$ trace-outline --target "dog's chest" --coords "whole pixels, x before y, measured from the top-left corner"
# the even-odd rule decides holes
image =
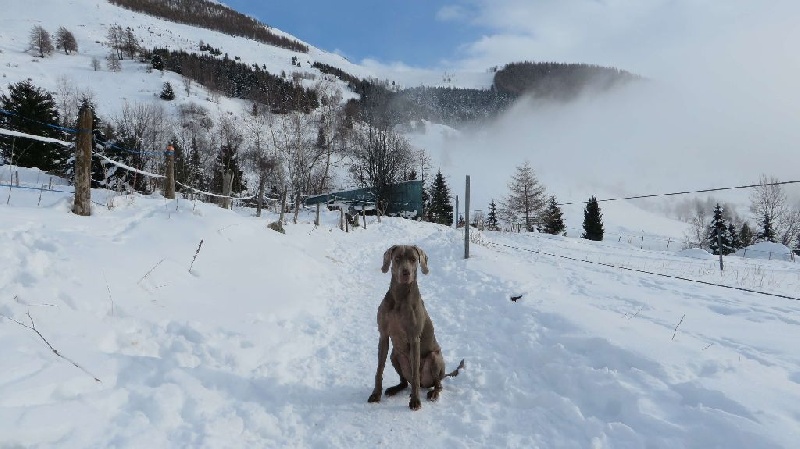
[[[414,337],[420,337],[424,326],[424,317],[418,315],[417,311],[413,311],[408,309],[391,310],[387,313],[386,326],[388,333],[395,345],[405,345]]]

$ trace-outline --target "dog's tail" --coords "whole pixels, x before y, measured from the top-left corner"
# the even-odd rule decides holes
[[[465,365],[464,360],[463,358],[457,368],[453,371],[445,375],[444,377],[456,377],[461,369],[465,369]]]

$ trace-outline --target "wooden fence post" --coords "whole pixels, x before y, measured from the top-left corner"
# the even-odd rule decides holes
[[[288,189],[285,185],[284,188],[280,195],[280,204],[279,221],[282,227],[284,221],[284,217],[286,206],[287,193]]]
[[[78,215],[85,216],[90,216],[91,212],[91,161],[92,139],[92,122],[93,120],[91,108],[84,106],[80,109],[78,121],[76,144],[75,179],[75,197],[72,212]]]
[[[233,171],[225,171],[223,174],[223,180],[222,193],[223,197],[221,203],[221,207],[225,209],[229,209],[231,205],[231,200],[230,196],[232,188],[233,178]]]
[[[173,146],[170,143],[166,148],[165,152],[166,164],[166,173],[164,191],[164,197],[167,199],[175,199],[175,181],[174,158],[175,151]]]
[[[365,211],[365,204],[362,203],[362,210],[363,226],[365,230],[367,229],[367,225]]]

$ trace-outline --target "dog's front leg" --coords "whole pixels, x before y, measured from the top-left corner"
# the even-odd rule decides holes
[[[379,402],[382,394],[382,379],[389,347],[389,336],[381,334],[378,346],[378,364],[375,376],[374,389],[368,399],[368,402]]]
[[[421,408],[421,402],[419,397],[420,379],[420,337],[416,336],[411,339],[410,344],[411,383],[412,388],[409,406],[411,410],[417,410]]]

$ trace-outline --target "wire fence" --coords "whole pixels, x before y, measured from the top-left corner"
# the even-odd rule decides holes
[[[648,235],[617,234],[617,243],[625,242],[641,249],[664,251],[680,251],[682,242],[677,239]],[[727,190],[746,189],[764,186],[776,186],[800,183],[800,180],[791,180],[726,187],[719,187],[654,194],[636,195],[626,197],[598,199],[597,202],[604,202],[680,195],[696,193],[704,193]],[[0,108],[0,115],[4,115],[70,134],[77,134],[80,129],[61,126],[56,124],[42,122],[22,116],[14,112]],[[92,154],[119,168],[136,174],[155,179],[162,179],[166,176],[131,167],[110,158],[103,154],[93,151]],[[230,199],[235,201],[254,199],[258,195],[242,196],[224,195],[201,190],[189,185],[179,182],[175,183],[180,186],[197,194],[215,198]],[[74,143],[52,138],[28,134],[0,128],[0,134],[29,138],[70,147]],[[132,150],[113,144],[108,143],[106,147],[133,154],[152,155],[164,157],[164,152],[156,151],[142,151]],[[749,248],[745,248],[742,255],[753,254],[761,254],[772,261],[774,255],[779,259],[783,255],[779,253]],[[0,184],[0,187],[19,188],[64,193],[66,192],[34,186],[25,186],[6,184]],[[572,202],[558,203],[559,206],[588,203],[584,202]],[[790,259],[794,262],[794,253],[790,253]]]
[[[119,168],[136,174],[155,179],[164,179],[164,175],[154,173],[128,166],[128,165],[110,158],[103,154],[92,150],[92,154]],[[24,133],[6,129],[0,127],[0,134],[28,138],[45,142],[58,144],[63,146],[70,147],[75,144],[58,139]],[[218,194],[201,190],[183,183],[175,182],[180,186],[193,192],[199,194],[217,198],[225,198],[233,200],[246,200],[255,198],[257,195],[243,196],[234,196]],[[24,188],[57,192],[65,192],[49,189],[43,189],[39,187],[14,185],[12,184],[0,184],[10,188]],[[140,154],[157,154],[163,156],[163,152],[145,152],[130,150],[114,145],[109,145],[119,150]],[[77,129],[44,124],[38,121],[32,120],[34,122],[67,132],[72,132],[77,133]],[[0,113],[9,113],[7,111],[0,109]]]
[[[518,252],[525,252],[568,260],[574,262],[597,265],[609,268],[672,279],[728,289],[742,291],[755,294],[793,300],[800,301],[800,297],[792,296],[778,293],[766,292],[744,287],[727,285],[696,279],[681,276],[673,275],[618,265],[613,264],[600,261],[596,261],[547,252],[539,249],[530,249],[486,240],[482,240],[481,243],[489,246],[502,247],[514,250]]]

